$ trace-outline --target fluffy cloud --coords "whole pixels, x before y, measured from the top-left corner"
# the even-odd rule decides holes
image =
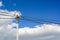
[[[45,24],[41,26],[38,25],[34,27],[36,28],[31,28],[27,27],[21,28],[19,30],[19,40],[60,40],[60,25],[52,24]],[[16,30],[17,29],[13,28],[14,22],[13,25],[9,25],[6,27],[0,27],[0,40],[16,40]]]
[[[35,26],[35,28],[23,27],[25,28],[19,28],[19,32],[18,30],[19,34],[19,40],[60,40],[60,25],[54,24],[44,24],[40,26],[40,25]],[[14,19],[0,19],[0,40],[16,40],[16,28],[12,28],[17,25],[15,24],[17,23],[8,24],[10,23],[12,23],[10,22]],[[13,18],[15,18],[17,14],[18,16],[19,14],[19,12],[15,11],[10,11],[4,10],[0,10],[0,14],[2,14],[9,13],[5,15],[9,15],[13,16],[15,13],[15,15]],[[4,18],[2,17],[7,18],[12,18],[10,16],[4,16],[0,15],[0,18]],[[20,14],[20,15],[21,15],[22,14]]]
[[[2,1],[0,1],[0,7],[4,6],[3,5]]]
[[[17,11],[12,11],[4,10],[0,10],[0,27],[2,25],[6,26],[4,25],[8,25],[6,24],[11,23],[13,19],[1,19],[2,18],[15,18],[17,14],[18,15],[19,15],[20,17],[21,13]],[[8,16],[3,16],[5,15],[10,15]],[[1,15],[2,14],[4,15]]]

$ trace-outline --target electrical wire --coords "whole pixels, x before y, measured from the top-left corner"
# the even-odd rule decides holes
[[[8,12],[4,12],[0,11],[0,13],[3,13],[8,14]]]
[[[34,21],[39,21],[44,20],[48,21],[48,20],[56,22],[56,21],[59,22],[60,22],[60,20],[53,19],[55,20],[51,19],[39,19],[35,17],[31,17],[25,16],[20,16],[23,18],[32,19]]]
[[[16,19],[14,18],[0,18],[1,19]]]
[[[0,15],[4,16],[8,16],[12,17],[14,16],[4,14],[0,14]]]
[[[24,16],[21,16],[21,18],[23,18],[25,20],[30,21],[36,23],[49,23],[60,24],[60,23],[57,23],[57,21],[60,22],[60,20],[54,20],[50,21],[43,19],[35,19],[37,18],[33,19],[35,20],[31,19],[32,17],[29,18]],[[8,16],[13,17],[12,15],[5,15],[9,13],[0,11],[0,13],[6,13],[4,14],[0,14],[0,15],[4,16]],[[16,19],[14,18],[0,18],[1,19]],[[15,15],[15,14],[14,13],[14,15]]]
[[[36,23],[51,23],[56,24],[60,24],[60,22],[56,22],[59,21],[59,20],[48,21],[48,20],[41,19],[33,20],[33,19],[22,16],[23,19],[29,21]],[[35,17],[35,19],[36,19],[36,18]]]
[[[11,16],[13,15],[6,15],[10,13],[0,11],[0,12],[0,15],[7,16],[15,17],[13,16],[15,15]],[[3,14],[1,14],[1,13],[5,13]]]
[[[10,15],[6,15],[9,13],[0,11],[0,13],[4,13],[5,14],[0,14],[0,16],[9,16],[13,18],[0,18],[1,19],[16,19],[12,17],[14,16]]]

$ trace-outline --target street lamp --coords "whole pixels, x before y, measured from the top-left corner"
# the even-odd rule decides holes
[[[17,29],[16,40],[19,40],[18,31],[18,22],[21,17],[20,16],[20,15],[15,13],[13,16],[10,15],[6,15],[9,13],[3,12],[0,11],[0,13],[7,13],[5,14],[0,14],[0,15],[5,16],[10,16],[12,18],[0,18],[0,19],[16,19],[16,27]],[[14,18],[13,18],[14,15],[16,17]],[[15,15],[15,14],[16,14],[17,15]]]

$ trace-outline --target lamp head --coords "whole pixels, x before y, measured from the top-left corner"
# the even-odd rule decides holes
[[[15,15],[15,19],[18,21],[21,17],[21,13],[20,12],[16,12]]]
[[[20,17],[19,15],[16,15],[16,19],[17,21],[21,18]]]

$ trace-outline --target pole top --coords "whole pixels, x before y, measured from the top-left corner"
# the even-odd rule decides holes
[[[15,19],[18,21],[21,17],[21,12],[15,12]]]
[[[21,18],[20,17],[19,15],[16,15],[16,19],[17,21]]]

